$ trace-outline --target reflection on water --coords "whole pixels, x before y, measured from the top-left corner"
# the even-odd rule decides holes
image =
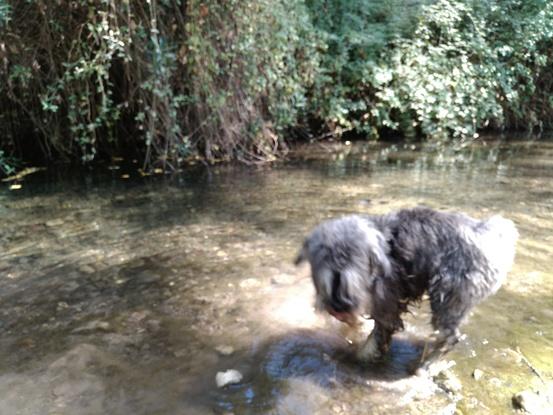
[[[436,413],[457,408],[465,413],[510,413],[512,394],[523,389],[544,387],[536,372],[547,382],[553,375],[553,274],[551,270],[553,226],[553,141],[476,143],[461,150],[438,151],[427,147],[358,144],[351,146],[313,145],[298,149],[290,162],[257,170],[226,166],[183,173],[177,177],[120,180],[125,168],[98,173],[81,173],[55,178],[42,173],[27,178],[19,192],[0,191],[1,232],[0,237],[0,413],[13,414],[297,414]],[[452,371],[461,380],[462,391],[449,395],[429,379],[408,377],[408,368],[418,359],[428,327],[427,304],[412,309],[406,331],[396,336],[387,362],[362,368],[351,360],[351,346],[341,334],[339,324],[312,312],[313,292],[306,267],[297,269],[290,264],[305,234],[321,219],[354,212],[378,214],[419,204],[466,212],[479,218],[499,212],[515,221],[521,234],[515,267],[501,292],[477,308],[462,330],[469,336],[447,357],[457,362]],[[217,390],[215,373],[233,368],[245,375],[242,383]],[[484,373],[478,381],[471,376],[475,368]]]

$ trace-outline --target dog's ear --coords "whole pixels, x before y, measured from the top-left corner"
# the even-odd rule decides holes
[[[333,307],[338,311],[351,311],[359,306],[359,300],[361,293],[363,293],[367,290],[365,278],[354,268],[348,268],[338,272],[334,272],[332,284],[332,299],[338,306]]]
[[[367,235],[367,240],[369,248],[369,258],[373,272],[377,272],[382,275],[390,275],[392,272],[392,265],[389,257],[390,247],[384,235],[379,230],[375,230]]]
[[[297,266],[301,264],[303,262],[307,260],[307,241],[305,241],[301,249],[298,253],[294,261],[294,264]]]

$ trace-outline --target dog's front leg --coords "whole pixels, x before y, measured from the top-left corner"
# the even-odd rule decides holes
[[[389,348],[393,331],[389,329],[377,322],[375,322],[375,327],[365,342],[360,348],[357,353],[358,359],[365,362],[374,362],[382,359],[387,352]]]

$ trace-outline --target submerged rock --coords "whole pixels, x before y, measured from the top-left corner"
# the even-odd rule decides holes
[[[243,377],[241,373],[235,369],[231,369],[224,372],[218,372],[216,375],[216,381],[217,387],[221,388],[230,384],[235,384],[240,383]]]
[[[287,285],[291,284],[298,278],[293,275],[289,274],[281,273],[282,274],[278,274],[271,277],[271,283],[274,285]]]
[[[95,269],[90,265],[86,264],[81,266],[80,265],[79,270],[80,272],[86,274],[91,274],[95,272]]]
[[[462,385],[460,381],[457,376],[450,371],[446,370],[441,372],[433,378],[434,382],[443,390],[448,393],[456,394],[462,390]]]
[[[104,321],[101,321],[95,320],[73,330],[72,333],[77,334],[81,334],[93,332],[98,331],[109,331],[111,327],[109,323]]]
[[[240,282],[239,285],[242,288],[248,289],[249,288],[256,288],[261,286],[262,285],[260,281],[254,278],[249,278]]]
[[[51,227],[56,227],[60,226],[64,224],[64,220],[60,218],[56,219],[54,219],[46,221],[45,224],[46,226]]]
[[[126,348],[131,347],[138,347],[144,340],[144,335],[140,333],[127,334],[127,335],[119,333],[107,333],[102,337],[107,345],[107,349],[111,351],[116,351],[123,352]]]
[[[123,391],[112,383],[111,379],[121,379],[124,375],[129,380],[129,384],[133,384],[138,379],[130,379],[132,369],[115,355],[107,352],[101,348],[91,344],[83,343],[76,346],[62,354],[45,369],[38,377],[41,382],[37,388],[46,391],[46,396],[40,404],[39,410],[35,411],[30,410],[22,412],[0,412],[4,413],[77,414],[88,415],[97,414],[118,413],[126,402]]]
[[[161,275],[157,274],[157,273],[146,270],[143,271],[138,273],[134,278],[134,282],[141,284],[147,285],[152,284],[158,282],[162,279]]]
[[[234,348],[231,346],[225,345],[222,345],[218,346],[214,349],[220,354],[226,356],[228,356],[234,353]]]
[[[157,319],[151,319],[146,322],[146,325],[149,330],[153,332],[156,332],[160,330],[161,326],[161,321]]]
[[[128,318],[129,323],[138,323],[142,322],[148,317],[151,315],[151,312],[147,310],[141,310],[133,312]]]

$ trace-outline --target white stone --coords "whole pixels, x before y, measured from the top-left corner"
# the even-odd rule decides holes
[[[231,369],[224,372],[218,372],[216,375],[216,381],[217,387],[221,388],[230,384],[236,384],[240,382],[243,378],[242,374],[238,371],[233,369]]]
[[[472,374],[472,377],[477,381],[481,379],[483,375],[483,372],[479,369],[475,369]]]

